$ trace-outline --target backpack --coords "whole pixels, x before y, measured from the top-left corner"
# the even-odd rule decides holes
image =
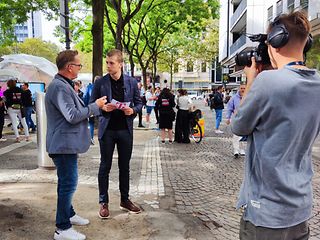
[[[209,105],[211,110],[216,108],[216,104],[214,100],[215,99],[214,95],[213,97],[211,97],[209,101]]]

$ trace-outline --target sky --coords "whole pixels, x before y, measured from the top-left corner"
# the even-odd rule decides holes
[[[62,48],[66,47],[65,46],[63,43],[60,43],[58,38],[53,35],[55,27],[60,25],[60,20],[52,20],[48,21],[45,16],[46,15],[42,14],[42,38],[43,40],[52,42],[56,44]]]

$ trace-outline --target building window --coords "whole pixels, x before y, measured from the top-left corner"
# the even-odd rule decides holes
[[[272,7],[268,8],[268,21],[269,23],[272,22],[273,16],[273,6],[270,6]]]
[[[283,10],[283,4],[282,0],[281,0],[277,2],[276,5],[276,15],[278,16],[282,14]]]
[[[308,14],[308,0],[300,0],[300,6],[303,11],[305,11],[305,12],[308,16],[307,12]]]
[[[201,65],[201,72],[206,72],[207,70],[206,62],[202,62]]]
[[[287,4],[287,8],[289,13],[293,12],[294,8],[294,0],[288,0]]]
[[[193,72],[193,62],[189,61],[188,60],[187,67],[187,72]]]
[[[174,73],[178,73],[179,71],[179,65],[180,64],[176,63],[174,65]]]

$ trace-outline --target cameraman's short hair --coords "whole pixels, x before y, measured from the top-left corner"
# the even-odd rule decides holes
[[[106,56],[108,57],[117,56],[117,59],[119,63],[122,63],[123,61],[123,55],[122,51],[121,51],[117,49],[113,49],[109,51]]]
[[[58,70],[62,70],[67,64],[73,61],[74,61],[75,57],[76,56],[78,55],[78,51],[76,50],[63,50],[65,51],[61,51],[56,58],[56,63]]]
[[[306,40],[311,30],[311,25],[303,11],[298,11],[288,14],[284,14],[280,15],[277,19],[278,24],[284,24],[286,28],[289,33],[289,39],[288,43],[291,43],[302,42]],[[274,22],[270,22],[268,29],[268,33],[270,32],[273,27]]]

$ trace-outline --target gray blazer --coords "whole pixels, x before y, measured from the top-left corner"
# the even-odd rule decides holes
[[[143,104],[140,97],[140,93],[138,88],[136,79],[132,77],[123,74],[124,86],[124,102],[130,102],[130,106],[136,113],[141,112]],[[112,91],[111,86],[110,75],[108,74],[95,81],[90,100],[90,102],[94,102],[97,99],[103,96],[107,96],[108,103],[110,103],[112,99]],[[101,139],[104,133],[107,128],[110,118],[111,114],[110,112],[106,113],[106,112],[99,116],[99,121],[98,138]],[[127,123],[130,134],[133,135],[133,121],[136,115],[134,114],[130,116],[126,116]]]
[[[91,103],[86,107],[70,84],[63,78],[57,74],[48,87],[45,96],[45,103],[47,118],[46,150],[50,154],[72,154],[83,153],[87,151],[90,145],[90,134],[88,128],[88,118],[92,115],[99,115],[100,113],[99,108],[96,103]]]

